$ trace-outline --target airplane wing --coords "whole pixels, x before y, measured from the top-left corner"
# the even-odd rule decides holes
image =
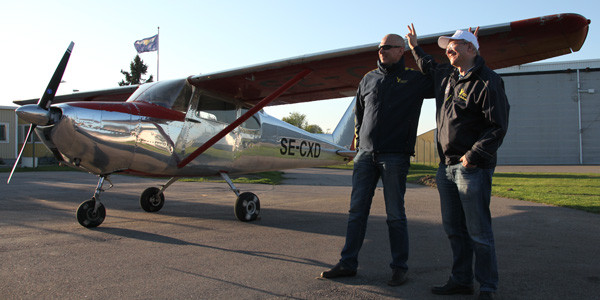
[[[123,102],[127,100],[131,94],[133,94],[138,87],[138,85],[134,85],[130,86],[126,86],[108,89],[99,90],[95,91],[81,92],[56,96],[53,101],[54,104],[67,102],[84,101],[107,102]],[[12,102],[18,105],[36,104],[39,100],[38,99],[18,100]]]
[[[255,105],[267,96],[271,95],[287,82],[300,74],[302,79],[271,102],[263,105],[277,105],[354,96],[358,85],[363,75],[376,67],[378,43],[314,54],[236,69],[189,77],[188,81],[199,88],[238,99],[250,105]],[[495,69],[537,61],[577,51],[581,48],[587,36],[590,20],[578,14],[558,14],[495,25],[481,27],[478,35],[481,54],[490,68]],[[77,101],[125,101],[138,87],[133,86],[59,96],[55,98],[54,103]],[[455,31],[419,37],[419,45],[439,62],[447,62],[444,50],[437,46],[438,37],[444,35],[452,35]],[[408,49],[404,56],[407,67],[417,68],[412,56]],[[18,105],[36,103],[37,99],[14,101]],[[302,73],[309,71],[308,76]]]
[[[268,105],[286,104],[345,97],[355,95],[358,84],[365,73],[376,68],[378,43],[305,56],[227,71],[190,77],[189,81],[197,87],[233,97],[252,105],[257,103],[295,75],[309,69],[311,73]],[[478,34],[481,54],[490,68],[495,69],[537,61],[577,51],[581,48],[586,38],[590,21],[579,14],[558,14],[490,26],[481,27]],[[419,45],[439,62],[447,62],[445,51],[437,45],[438,36],[452,35],[454,31],[419,38]],[[404,56],[407,67],[417,68],[408,46]]]

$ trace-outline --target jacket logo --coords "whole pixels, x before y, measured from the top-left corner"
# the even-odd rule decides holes
[[[459,98],[465,101],[467,101],[467,94],[464,89],[461,89],[458,96]]]
[[[398,77],[396,78],[398,83],[403,84],[407,83],[407,80],[402,80],[402,79]]]

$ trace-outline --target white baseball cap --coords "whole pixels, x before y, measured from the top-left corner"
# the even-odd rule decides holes
[[[454,35],[450,37],[448,36],[443,36],[439,37],[438,42],[439,47],[443,48],[441,49],[446,49],[448,45],[451,40],[464,40],[471,43],[475,46],[476,49],[479,49],[479,45],[476,37],[470,32],[461,30],[457,30],[454,34]]]

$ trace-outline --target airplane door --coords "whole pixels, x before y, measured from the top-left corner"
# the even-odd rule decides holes
[[[131,102],[137,108],[140,118],[136,130],[136,149],[131,169],[148,174],[178,175],[177,163],[180,159],[176,143],[179,139],[186,126],[185,115],[192,97],[192,87],[184,80],[173,80],[154,83],[142,90],[135,100]]]
[[[222,98],[199,89],[195,88],[189,108],[186,114],[185,125],[177,142],[176,147],[180,154],[181,158],[185,157],[195,150],[234,121],[237,113],[235,104]],[[210,169],[210,166],[221,167],[229,165],[233,160],[236,141],[236,129],[223,138],[192,162],[190,166],[195,166]]]
[[[259,141],[261,136],[261,124],[260,115],[261,114],[257,113],[241,124],[237,130],[238,134],[238,142],[236,147],[237,152],[242,152],[254,148]],[[241,108],[239,111],[238,116],[239,117],[244,114],[249,110],[245,108]]]

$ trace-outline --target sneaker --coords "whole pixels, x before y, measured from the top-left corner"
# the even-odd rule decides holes
[[[339,263],[336,265],[331,269],[327,271],[322,272],[321,274],[321,278],[328,278],[347,277],[351,277],[356,275],[357,271],[343,267],[341,263]]]
[[[443,295],[462,294],[467,295],[471,295],[475,292],[474,291],[472,286],[467,286],[461,285],[456,283],[450,278],[444,286],[434,287],[430,290],[434,294]]]
[[[493,300],[494,298],[494,292],[486,291],[481,291],[479,294],[478,299],[481,300]]]
[[[393,269],[393,274],[391,279],[386,283],[390,286],[397,286],[401,285],[407,281],[407,271],[402,269]]]

